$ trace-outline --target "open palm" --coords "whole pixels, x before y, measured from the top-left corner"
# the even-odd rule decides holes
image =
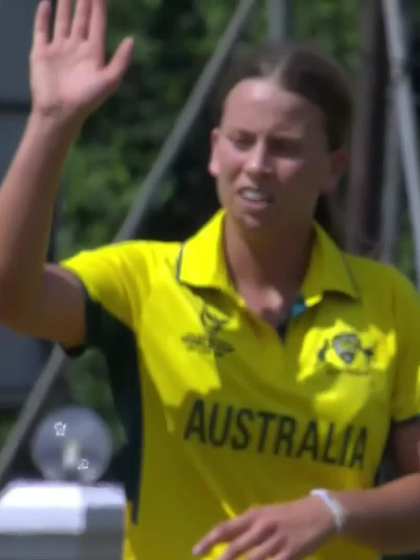
[[[34,27],[34,37],[31,58],[31,84],[34,110],[47,114],[53,114],[62,119],[84,118],[95,109],[110,95],[115,91],[130,61],[133,44],[132,39],[125,39],[119,46],[111,60],[106,64],[105,57],[106,15],[106,0],[58,0],[56,14],[54,19],[52,37],[49,32],[52,15],[51,3],[47,0],[43,0],[38,7]]]

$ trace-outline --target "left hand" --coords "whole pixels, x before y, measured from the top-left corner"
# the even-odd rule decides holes
[[[194,555],[203,555],[207,553],[216,545],[223,543],[229,543],[228,547],[219,560],[232,560],[240,558],[245,553],[249,560],[299,560],[314,552],[331,536],[335,533],[335,528],[333,516],[321,499],[315,496],[309,496],[299,500],[283,504],[278,504],[254,508],[232,520],[219,524],[198,543],[193,549]]]

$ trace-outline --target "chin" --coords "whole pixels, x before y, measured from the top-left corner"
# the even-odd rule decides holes
[[[246,234],[257,235],[271,234],[275,232],[279,225],[279,218],[276,219],[272,216],[268,216],[264,213],[242,213],[239,215],[235,216],[234,221],[239,230]]]

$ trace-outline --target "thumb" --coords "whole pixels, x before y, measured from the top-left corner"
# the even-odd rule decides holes
[[[108,81],[116,87],[118,86],[126,71],[132,59],[134,47],[134,39],[131,37],[127,37],[121,42],[109,63],[108,64],[105,69],[105,74]]]

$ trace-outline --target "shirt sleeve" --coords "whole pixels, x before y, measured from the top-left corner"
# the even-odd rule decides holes
[[[130,329],[134,330],[136,326],[136,320],[140,316],[142,304],[150,287],[150,260],[149,256],[150,246],[149,242],[133,241],[103,247],[98,249],[82,252],[73,257],[62,262],[62,266],[77,276],[85,288],[89,304],[100,307],[107,313]]]
[[[394,311],[396,326],[396,334],[397,350],[395,380],[392,401],[392,417],[395,422],[401,422],[420,417],[420,297],[414,286],[401,274],[394,270],[393,286],[394,296]]]

